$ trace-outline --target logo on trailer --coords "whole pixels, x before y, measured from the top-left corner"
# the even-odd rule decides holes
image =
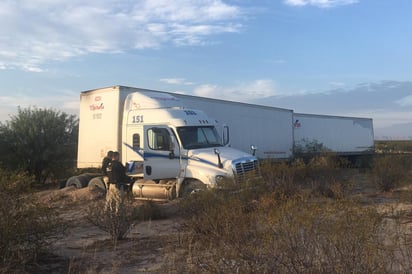
[[[104,104],[102,103],[98,104],[91,104],[89,107],[91,111],[102,110],[104,109]]]
[[[300,128],[301,126],[301,124],[298,119],[294,121],[296,122],[293,123],[293,127],[296,128]]]

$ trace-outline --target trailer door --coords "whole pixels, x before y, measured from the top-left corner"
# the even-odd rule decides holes
[[[179,153],[178,145],[175,136],[170,128],[163,126],[157,126],[159,125],[151,126],[144,126],[144,179],[158,179],[175,178],[178,176],[180,168]]]

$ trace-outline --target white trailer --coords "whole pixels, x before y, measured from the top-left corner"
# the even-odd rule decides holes
[[[244,103],[215,99],[178,94],[173,95],[182,100],[185,104],[198,109],[202,109],[216,118],[221,126],[226,125],[229,127],[230,137],[230,145],[235,148],[246,152],[250,151],[252,144],[256,147],[256,156],[262,159],[266,158],[271,159],[288,159],[293,157],[293,110]]]
[[[307,153],[332,152],[338,155],[354,155],[371,154],[374,150],[374,138],[373,121],[369,118],[347,117],[309,114],[293,113],[294,141],[294,147],[295,153]]]
[[[108,87],[81,92],[80,103],[78,157],[78,168],[100,167],[103,158],[109,150],[120,152],[122,162],[129,165],[129,176],[134,177],[133,192],[138,198],[163,198],[170,199],[201,187],[215,187],[222,181],[245,178],[249,174],[257,174],[257,158],[252,155],[228,146],[229,138],[227,131],[222,138],[216,128],[217,122],[201,110],[186,107],[180,99],[169,93],[121,86]],[[93,178],[90,182],[101,188],[105,186],[101,178]],[[81,177],[87,181],[90,177]],[[75,178],[70,182],[76,182]]]

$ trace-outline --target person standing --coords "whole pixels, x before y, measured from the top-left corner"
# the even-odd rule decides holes
[[[111,151],[108,151],[106,156],[104,157],[102,161],[102,165],[101,170],[103,175],[103,181],[105,185],[107,191],[106,194],[108,193],[109,187],[109,179],[108,174],[111,169],[111,163],[113,155],[113,151],[109,150]]]
[[[106,156],[103,158],[101,170],[104,176],[108,176],[108,168],[112,160],[113,155],[113,151],[109,150],[111,151],[108,151]]]
[[[112,160],[110,164],[111,169],[108,173],[109,180],[109,184],[107,201],[112,207],[114,203],[116,207],[117,212],[122,203],[124,198],[124,192],[127,185],[130,181],[130,177],[127,176],[125,167],[119,160],[120,155],[118,151],[113,152]]]

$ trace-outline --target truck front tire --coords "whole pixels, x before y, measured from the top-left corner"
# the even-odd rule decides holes
[[[201,191],[207,190],[207,186],[205,184],[198,180],[194,179],[189,179],[184,181],[179,191],[180,192],[180,196],[178,197],[183,197],[183,198]]]

